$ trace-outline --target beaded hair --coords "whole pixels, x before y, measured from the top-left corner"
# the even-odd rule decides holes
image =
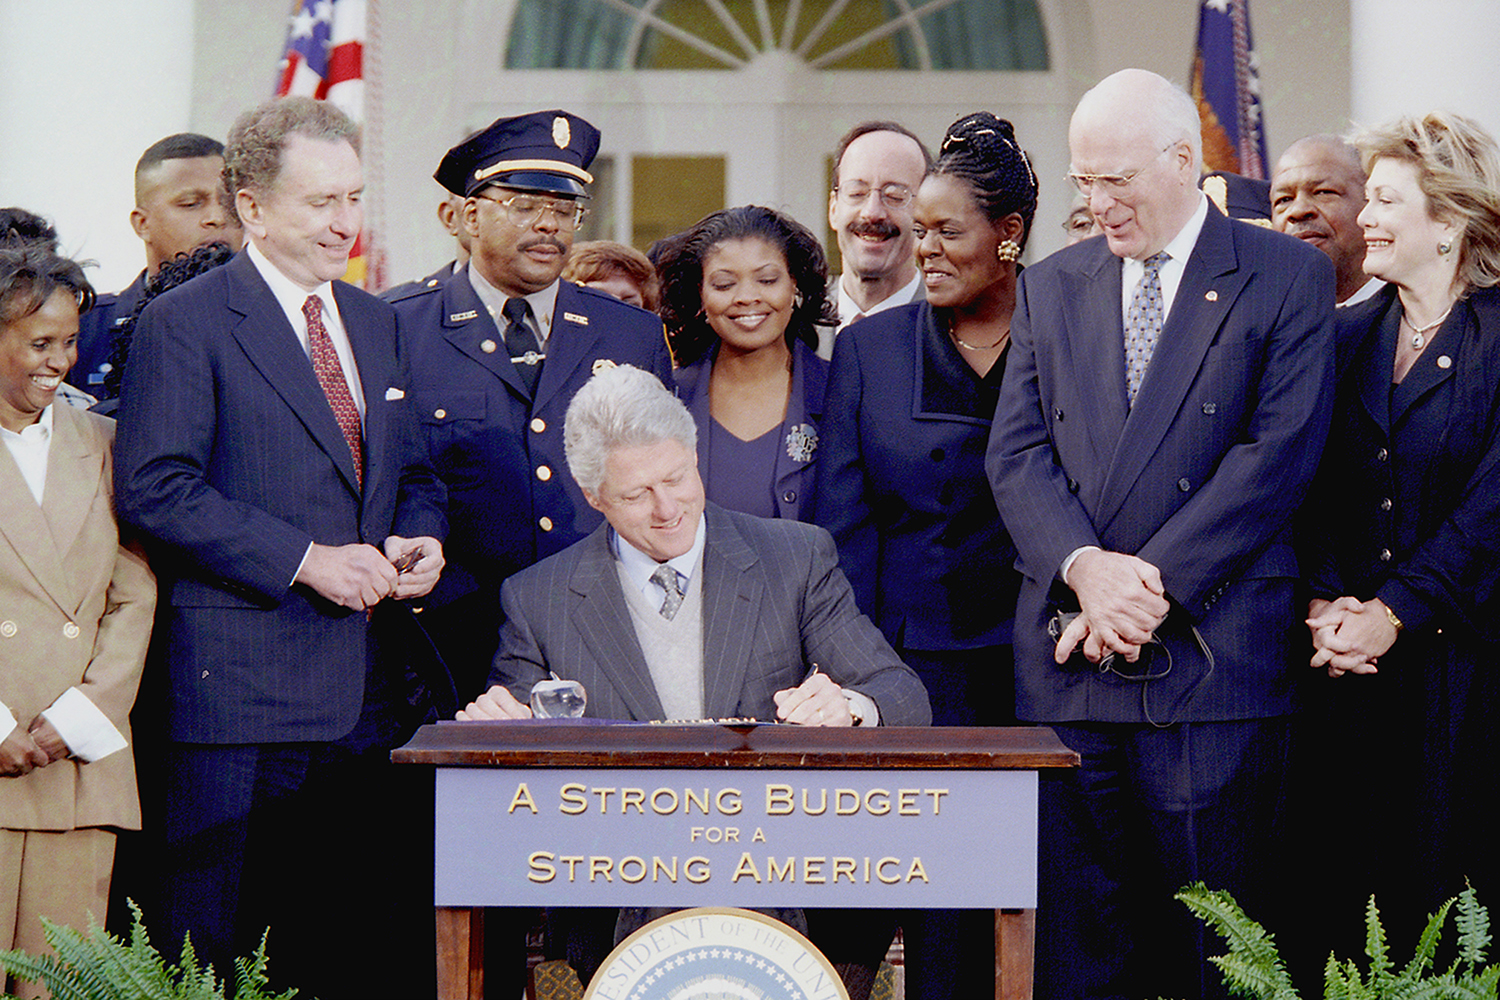
[[[933,173],[959,178],[967,183],[981,209],[992,223],[1014,213],[1020,215],[1025,226],[1019,241],[1023,250],[1030,232],[1037,205],[1038,182],[1027,155],[1016,142],[1012,123],[981,110],[963,117],[950,126],[942,142]]]

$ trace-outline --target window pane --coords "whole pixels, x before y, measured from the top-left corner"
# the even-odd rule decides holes
[[[654,241],[686,229],[708,214],[726,207],[726,164],[723,156],[643,156],[632,156],[632,230],[630,243],[643,251]]]

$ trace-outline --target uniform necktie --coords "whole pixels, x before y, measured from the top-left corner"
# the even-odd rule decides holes
[[[652,575],[651,580],[660,586],[666,593],[660,609],[660,615],[671,621],[682,605],[684,595],[680,587],[677,572],[670,564],[663,563],[659,565]]]
[[[517,372],[528,393],[533,395],[538,380],[544,355],[538,352],[536,339],[526,321],[528,305],[524,298],[514,297],[507,299],[502,310],[504,317],[508,320],[504,334],[504,340]]]
[[[357,482],[362,486],[363,459],[360,417],[334,346],[323,322],[322,313],[323,304],[320,296],[312,295],[305,300],[302,310],[307,323],[310,358],[315,372],[340,429],[350,449]]]
[[[1162,329],[1164,317],[1164,306],[1160,278],[1160,268],[1171,258],[1166,252],[1160,252],[1144,260],[1144,274],[1134,292],[1126,315],[1125,334],[1125,358],[1128,400],[1133,404],[1152,357]]]

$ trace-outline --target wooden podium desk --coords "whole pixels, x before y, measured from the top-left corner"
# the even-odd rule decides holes
[[[996,998],[1030,998],[1036,867],[1036,771],[1077,765],[1078,758],[1046,728],[807,728],[783,725],[653,725],[572,721],[444,723],[424,727],[391,757],[395,762],[436,766],[438,990],[441,1000],[478,1000],[483,994],[483,907],[497,905],[996,907]],[[586,846],[567,846],[575,833]]]

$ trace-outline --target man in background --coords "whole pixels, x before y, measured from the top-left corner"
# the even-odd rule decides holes
[[[1294,142],[1278,160],[1271,182],[1270,200],[1272,227],[1318,247],[1333,261],[1336,275],[1336,301],[1339,306],[1351,305],[1370,297],[1383,283],[1365,273],[1362,267],[1366,249],[1363,231],[1356,218],[1366,203],[1364,189],[1366,178],[1357,150],[1342,138],[1331,133],[1305,137]]]
[[[892,121],[868,121],[857,125],[841,139],[835,158],[833,185],[829,198],[829,223],[835,232],[843,269],[837,280],[838,330],[871,313],[921,300],[925,293],[915,262],[912,209],[916,192],[932,163],[930,152],[910,130]],[[818,353],[825,358],[831,356],[833,334],[822,336]]]
[[[99,398],[106,398],[105,377],[111,366],[116,331],[128,320],[141,297],[147,278],[168,261],[210,241],[221,240],[237,251],[244,238],[237,218],[223,206],[217,195],[223,164],[223,144],[209,136],[180,132],[157,141],[144,152],[135,167],[135,207],[130,214],[131,227],[144,243],[147,266],[129,286],[117,294],[100,294],[93,309],[81,316],[77,360],[67,381]]]

